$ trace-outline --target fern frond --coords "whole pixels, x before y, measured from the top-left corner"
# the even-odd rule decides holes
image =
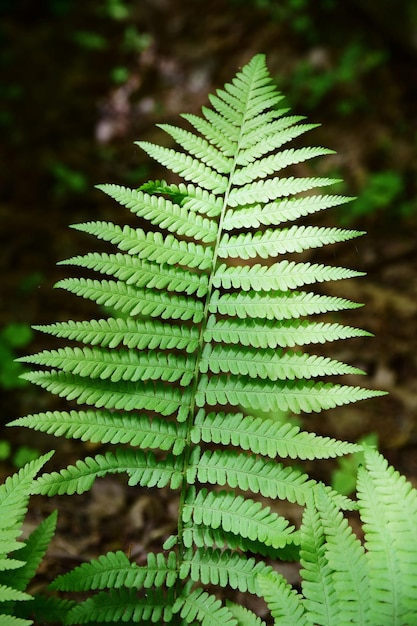
[[[223,225],[224,230],[228,231],[240,228],[257,228],[262,225],[265,226],[277,226],[286,221],[298,219],[307,215],[352,201],[352,197],[333,195],[310,195],[299,198],[288,198],[275,201],[266,205],[260,204],[248,207],[238,207],[237,210],[229,208],[225,214]]]
[[[291,177],[287,178],[279,178],[256,181],[238,188],[233,188],[228,199],[229,207],[247,206],[249,204],[262,203],[266,203],[279,198],[311,190],[319,187],[333,185],[338,182],[333,179],[320,177],[312,178],[300,178]]]
[[[135,409],[146,409],[156,411],[163,415],[169,415],[175,413],[183,404],[187,406],[187,389],[182,396],[178,388],[165,386],[161,383],[145,382],[129,383],[120,381],[116,384],[106,381],[84,379],[62,372],[52,370],[47,372],[28,372],[21,376],[61,397],[74,400],[79,404],[94,405],[99,408],[124,410],[129,411]]]
[[[325,533],[326,545],[325,555],[329,566],[333,572],[333,581],[335,593],[335,598],[340,614],[339,623],[362,625],[369,625],[369,586],[368,571],[365,553],[360,541],[354,534],[348,523],[329,496],[322,489],[317,489],[315,496],[315,502],[320,521]]]
[[[282,254],[302,251],[352,239],[362,235],[361,231],[308,226],[294,226],[288,229],[274,230],[269,229],[263,232],[234,235],[224,234],[219,244],[218,253],[219,258],[237,258],[246,260],[258,257],[266,259],[278,256]]]
[[[217,234],[217,226],[215,222],[185,209],[161,197],[152,196],[139,191],[132,190],[121,186],[109,184],[98,185],[97,188],[106,193],[121,204],[129,208],[132,212],[140,217],[147,219],[151,224],[155,225],[181,236],[182,235],[195,239],[200,242],[209,243],[215,241]]]
[[[228,289],[232,288],[236,289],[261,291],[276,290],[284,291],[305,285],[319,282],[339,280],[361,276],[363,273],[337,267],[328,267],[321,264],[301,263],[285,260],[269,266],[258,264],[250,266],[246,265],[229,267],[225,263],[219,266],[213,276],[213,286]]]
[[[171,382],[178,381],[181,385],[186,386],[192,381],[195,364],[195,359],[161,352],[139,352],[132,350],[120,350],[112,352],[105,349],[95,348],[73,348],[67,347],[56,350],[44,351],[35,355],[20,358],[19,361],[40,365],[46,365],[78,376],[115,382],[122,380],[131,382],[153,380],[159,380]]]
[[[17,590],[24,591],[35,574],[36,571],[43,558],[55,531],[58,513],[54,512],[39,524],[26,540],[23,548],[19,549],[17,553],[18,557],[23,561],[22,566],[12,572],[9,572],[0,574],[0,582],[6,582]]]
[[[324,437],[303,431],[298,426],[293,426],[289,423],[278,423],[272,419],[255,418],[241,414],[208,413],[207,415],[201,410],[197,415],[194,427],[191,432],[192,441],[196,444],[201,442],[221,444],[225,446],[232,445],[251,452],[274,458],[278,455],[282,458],[303,459],[330,458],[356,452],[361,449],[359,445]]]
[[[231,492],[209,492],[204,488],[196,494],[194,490],[190,490],[183,508],[183,522],[186,523],[192,520],[196,524],[216,529],[220,527],[226,532],[235,534],[241,537],[261,542],[276,548],[283,548],[291,539],[291,535],[294,530],[286,519],[272,512],[269,507],[263,507],[261,503],[235,494]]]
[[[181,183],[177,184],[172,183],[168,184],[164,181],[149,181],[140,186],[140,190],[169,196],[180,205],[186,207],[188,211],[198,212],[209,217],[218,217],[222,212],[222,198],[214,195],[203,189],[194,185]]]
[[[296,414],[303,412],[309,413],[337,407],[359,400],[371,398],[382,394],[377,391],[352,386],[310,381],[297,381],[285,383],[278,381],[272,385],[267,381],[260,381],[232,376],[220,376],[209,379],[203,374],[196,395],[196,403],[198,407],[232,404],[232,406],[241,406],[249,410],[263,410],[267,412],[291,411]]]
[[[74,257],[59,264],[73,265],[94,270],[103,274],[113,276],[127,284],[139,288],[164,289],[189,295],[195,294],[200,297],[207,293],[208,278],[206,274],[196,274],[177,267],[162,264],[158,265],[141,260],[134,256],[123,254],[92,253],[82,256]]]
[[[267,573],[273,569],[262,562],[256,563],[255,558],[248,558],[242,555],[228,551],[213,550],[209,548],[203,550],[198,550],[189,558],[184,558],[180,571],[180,577],[183,579],[190,578],[195,582],[200,582],[205,585],[218,585],[224,587],[230,586],[233,589],[237,589],[243,592],[257,593],[256,582],[257,575],[261,573]]]
[[[152,452],[143,452],[139,450],[121,450],[114,452],[108,452],[104,455],[100,454],[94,457],[88,457],[60,471],[42,475],[34,482],[33,493],[41,493],[45,495],[80,494],[91,488],[96,478],[104,476],[109,473],[128,473],[130,485],[155,486],[162,487],[170,483],[172,489],[177,488],[181,480],[181,462],[177,457],[170,456],[162,460],[157,460]]]
[[[197,455],[195,449],[187,474],[188,483],[192,484],[196,482],[214,484],[222,486],[227,485],[232,488],[259,493],[265,497],[283,499],[305,505],[311,496],[317,483],[305,474],[291,467],[285,467],[281,464],[271,461],[257,458],[252,455],[245,455],[229,450],[204,451],[201,455]],[[340,496],[326,487],[327,491],[331,492],[341,507],[347,509],[352,508],[350,501],[346,498]]]
[[[363,305],[338,297],[328,296],[306,292],[293,291],[289,292],[276,291],[262,292],[254,291],[226,293],[222,294],[216,290],[210,297],[209,312],[243,319],[250,318],[266,319],[273,320],[296,319],[303,316],[342,310],[358,308]]]
[[[152,589],[148,590],[145,598],[138,598],[135,590],[122,588],[99,593],[85,601],[78,604],[66,614],[65,625],[77,625],[92,622],[98,623],[116,622],[145,624],[150,623],[170,623],[172,616],[172,607],[174,603],[174,594],[172,590]]]
[[[233,159],[224,155],[221,151],[217,149],[206,140],[184,129],[167,124],[159,124],[158,127],[168,133],[180,145],[190,154],[196,157],[200,161],[204,163],[217,172],[226,174],[230,173],[233,166]]]
[[[281,575],[276,572],[271,572],[267,574],[259,574],[257,582],[259,589],[259,593],[265,600],[277,626],[307,626],[312,623],[306,613],[303,604],[302,598],[286,581]]]
[[[316,343],[324,343],[349,338],[368,336],[372,336],[371,333],[355,328],[335,323],[296,321],[285,320],[279,323],[268,320],[261,322],[251,319],[222,319],[218,320],[213,316],[208,321],[204,336],[205,342],[221,342],[259,348],[293,347]]]
[[[0,614],[0,618],[2,626],[31,626],[33,623],[33,621],[17,617],[10,615]]]
[[[186,320],[192,319],[195,323],[200,322],[203,316],[203,306],[201,302],[194,299],[148,289],[144,290],[128,285],[122,281],[114,281],[76,278],[60,280],[55,286],[64,289],[81,297],[95,301],[99,305],[109,307],[123,314],[134,316],[138,315],[177,319]]]
[[[206,165],[200,160],[195,159],[190,156],[172,149],[163,147],[146,141],[134,142],[150,156],[159,163],[169,168],[174,172],[186,180],[190,182],[199,184],[202,188],[210,191],[216,194],[221,194],[225,192],[228,184],[228,178],[220,174],[212,168]]]
[[[348,374],[364,374],[363,370],[355,368],[329,358],[298,352],[285,352],[281,350],[267,349],[261,352],[257,350],[230,347],[206,344],[200,363],[200,372],[205,373],[209,371],[216,374],[223,373],[228,373],[272,380],[293,380],[298,377],[308,379],[313,377]]]
[[[58,576],[49,587],[53,590],[75,591],[102,590],[108,588],[118,589],[122,587],[136,589],[166,586],[171,588],[176,582],[178,577],[177,568],[177,558],[175,552],[170,552],[166,556],[161,553],[156,554],[152,553],[148,554],[146,566],[139,566],[128,559],[124,552],[118,551],[109,553],[76,568],[65,574]]]
[[[242,185],[250,183],[258,178],[264,178],[288,166],[309,160],[309,159],[334,153],[334,151],[324,148],[312,148],[311,147],[296,149],[288,149],[266,157],[239,169],[234,172],[232,178],[233,185]]]
[[[155,417],[151,419],[145,415],[120,414],[109,411],[52,411],[26,416],[10,422],[9,426],[25,426],[43,432],[57,436],[63,436],[93,443],[129,444],[134,447],[147,448],[165,450],[171,450],[176,455],[181,453],[185,445],[186,430],[184,425]]]
[[[103,222],[88,222],[71,226],[76,230],[87,233],[116,245],[121,250],[140,259],[145,259],[149,262],[154,261],[161,264],[175,265],[179,263],[190,268],[207,269],[212,265],[212,249],[195,243],[177,239],[174,235],[162,236],[161,232],[146,232],[141,229],[135,229],[127,225],[122,227],[113,223]]]
[[[159,348],[163,350],[176,349],[194,352],[198,345],[198,331],[196,327],[181,326],[174,324],[163,323],[158,320],[142,320],[115,318],[98,320],[58,322],[50,325],[34,326],[35,329],[52,335],[89,344],[112,348],[123,345],[129,348],[138,350]]]
[[[358,488],[359,507],[365,535],[365,543],[370,585],[370,616],[372,622],[384,625],[416,624],[417,572],[417,551],[415,545],[415,521],[417,517],[417,492],[378,452],[368,449],[365,453],[365,467],[359,468],[357,490]]]

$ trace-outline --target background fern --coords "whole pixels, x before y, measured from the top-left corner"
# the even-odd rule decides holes
[[[298,290],[307,285],[360,276],[356,271],[281,257],[360,236],[354,230],[283,224],[348,201],[346,197],[310,193],[335,182],[332,178],[274,175],[283,168],[331,152],[325,148],[280,148],[314,126],[278,107],[282,97],[272,83],[262,55],[256,55],[233,80],[210,98],[211,108],[203,107],[203,117],[184,115],[192,130],[162,125],[182,150],[139,142],[142,149],[186,182],[150,181],[137,190],[103,184],[99,188],[148,224],[147,230],[94,221],[75,227],[117,246],[119,252],[89,254],[71,259],[66,263],[101,273],[107,278],[66,278],[56,285],[114,311],[110,318],[79,322],[60,322],[37,329],[78,343],[21,359],[44,368],[25,375],[27,379],[72,402],[73,409],[35,414],[13,422],[56,435],[113,444],[118,447],[37,479],[36,491],[45,494],[81,493],[90,488],[95,479],[109,473],[127,473],[130,484],[179,490],[178,532],[166,541],[162,555],[149,555],[147,565],[139,567],[117,552],[82,567],[54,582],[54,589],[98,592],[69,610],[65,624],[113,621],[220,624],[260,623],[254,615],[221,603],[214,594],[220,586],[258,594],[257,577],[272,570],[261,557],[294,557],[301,534],[263,504],[246,495],[285,499],[303,505],[313,502],[323,491],[337,507],[352,508],[353,503],[275,458],[326,458],[356,451],[358,446],[302,432],[275,419],[278,412],[309,413],[376,396],[379,392],[333,382],[328,377],[362,372],[335,360],[301,353],[300,346],[366,335],[366,331],[327,321],[310,321],[310,316],[358,307],[348,300]],[[260,409],[268,414],[262,421],[250,413]]]

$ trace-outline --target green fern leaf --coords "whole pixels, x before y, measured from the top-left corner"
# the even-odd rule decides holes
[[[313,377],[348,374],[365,374],[363,371],[326,357],[270,349],[260,352],[255,350],[231,347],[213,346],[206,344],[200,363],[200,372],[205,373],[209,371],[216,374],[223,373],[228,373],[272,380],[293,380],[298,377],[308,379]]]
[[[294,319],[303,316],[355,308],[363,306],[342,298],[295,291],[291,292],[272,291],[266,292],[251,291],[243,292],[235,292],[222,294],[218,291],[214,291],[211,297],[209,307],[210,312],[243,319],[250,318],[275,320]]]
[[[258,291],[279,290],[284,291],[296,288],[303,285],[326,281],[340,280],[364,275],[363,273],[336,267],[327,267],[323,265],[306,263],[297,263],[285,260],[270,266],[264,266],[259,264],[229,267],[222,263],[216,271],[213,278],[214,287],[241,289],[245,291],[253,290]]]
[[[198,450],[194,451],[187,474],[188,483],[194,484],[197,480],[202,483],[216,484],[221,486],[228,485],[232,488],[236,488],[254,493],[259,493],[265,497],[283,499],[303,505],[309,500],[317,483],[301,472],[290,467],[285,467],[272,461],[257,458],[252,455],[245,455],[227,450],[204,451],[200,456]],[[350,501],[332,491],[334,497],[342,508],[352,508]]]
[[[243,592],[257,593],[256,584],[256,578],[258,574],[271,572],[271,567],[266,565],[262,562],[255,563],[255,559],[227,551],[213,550],[209,548],[195,552],[190,559],[184,559],[180,570],[180,577],[184,579],[189,577],[195,582],[200,582],[205,585],[219,585],[223,587],[229,586],[233,589],[237,589]]]
[[[49,366],[82,377],[88,377],[92,379],[109,380],[113,382],[118,382],[122,380],[134,382],[138,381],[159,380],[171,382],[178,381],[184,386],[189,385],[192,379],[196,361],[190,357],[185,358],[164,353],[128,351],[122,350],[111,352],[105,349],[95,348],[73,348],[67,347],[58,350],[46,351],[27,357],[23,357],[19,360],[23,362]]]
[[[164,238],[160,232],[146,232],[141,229],[135,229],[126,225],[122,227],[108,222],[88,222],[71,226],[75,229],[93,235],[100,239],[110,242],[129,254],[140,259],[173,265],[180,263],[190,268],[207,269],[212,265],[212,248],[178,239],[171,234]]]
[[[77,625],[92,622],[99,623],[116,622],[145,624],[149,622],[156,623],[169,623],[172,618],[172,606],[174,602],[174,595],[171,589],[166,592],[160,589],[148,590],[145,598],[138,598],[135,590],[122,588],[99,593],[85,601],[78,604],[67,614],[64,624],[71,625]]]
[[[207,416],[202,410],[197,414],[194,427],[191,432],[192,441],[197,445],[201,442],[221,444],[225,446],[231,445],[259,454],[273,458],[279,456],[283,458],[302,459],[328,458],[356,452],[362,449],[358,445],[336,440],[328,437],[323,437],[303,431],[289,423],[278,423],[272,419],[255,418],[241,414],[208,413]]]
[[[58,282],[55,286],[69,291],[86,299],[90,299],[103,306],[115,309],[121,313],[133,316],[138,315],[177,319],[186,320],[192,319],[195,323],[201,321],[203,314],[203,307],[201,302],[193,299],[152,290],[145,290],[136,288],[121,281],[116,281],[85,279],[64,279]]]
[[[171,324],[163,323],[158,320],[140,320],[117,318],[108,318],[110,319],[95,320],[78,322],[70,321],[41,326],[34,326],[35,329],[58,337],[62,337],[93,345],[101,345],[105,347],[115,348],[120,345],[141,350],[148,348],[152,349],[159,348],[163,350],[174,349],[183,349],[189,352],[194,352],[198,345],[198,332],[196,327],[188,327]]]
[[[48,412],[31,415],[15,420],[8,425],[13,426],[25,426],[57,436],[63,436],[93,443],[111,444],[128,443],[134,447],[147,448],[165,450],[171,450],[176,455],[181,453],[185,446],[186,429],[184,425],[171,422],[155,417],[151,420],[145,415],[118,414],[114,412],[89,410],[91,411]]]
[[[299,198],[287,198],[267,204],[259,204],[249,207],[240,207],[236,210],[230,208],[226,210],[223,225],[224,230],[228,231],[240,228],[257,228],[262,225],[265,226],[277,226],[286,221],[292,220],[351,201],[351,197],[332,195],[310,195]]]
[[[274,230],[267,230],[263,232],[239,234],[230,236],[227,232],[223,236],[218,249],[218,257],[223,258],[237,258],[245,260],[258,257],[265,259],[287,253],[300,252],[309,249],[348,240],[363,235],[360,231],[344,230],[336,228],[294,226],[288,229]]]
[[[102,590],[108,588],[118,589],[123,587],[139,589],[143,588],[160,587],[164,584],[168,587],[172,587],[176,582],[178,577],[177,570],[177,557],[172,551],[165,557],[162,553],[157,554],[149,553],[147,560],[147,565],[141,567],[130,561],[123,552],[119,551],[115,553],[110,552],[96,560],[85,563],[69,572],[56,578],[50,586],[51,590],[75,591]]]
[[[7,572],[7,584],[20,591],[24,591],[33,577],[37,569],[43,558],[55,531],[57,518],[57,513],[55,511],[43,521],[30,535],[22,548],[18,550],[17,555],[23,561],[22,566],[12,572]],[[5,582],[4,575],[0,577],[1,582]]]
[[[187,391],[182,396],[178,389],[155,383],[137,383],[119,382],[115,384],[106,381],[94,380],[85,381],[81,378],[62,372],[52,370],[48,372],[32,372],[26,373],[21,376],[53,393],[65,398],[89,405],[94,405],[99,408],[126,410],[143,409],[155,410],[164,415],[169,415],[177,411],[182,403],[187,404]]]
[[[221,342],[261,348],[291,347],[305,345],[313,343],[323,343],[348,338],[370,336],[366,331],[351,327],[321,322],[295,321],[284,321],[278,324],[269,320],[261,323],[255,320],[238,319],[233,320],[223,319],[218,321],[213,315],[208,321],[204,336],[205,342]]]
[[[200,275],[192,273],[183,269],[161,264],[157,266],[127,254],[92,253],[82,256],[75,257],[60,263],[92,269],[101,273],[113,276],[121,280],[128,285],[153,289],[164,289],[190,295],[194,293],[198,296],[203,296],[207,293],[208,277],[204,274]]]
[[[363,399],[370,398],[381,394],[372,390],[328,383],[300,382],[291,382],[285,383],[277,382],[272,385],[267,382],[260,382],[233,376],[221,376],[209,379],[202,375],[196,397],[196,403],[198,407],[230,404],[234,406],[241,406],[249,410],[263,410],[267,412],[291,411],[296,414],[303,412],[310,413],[332,408]]]
[[[194,490],[190,490],[188,497],[183,509],[183,522],[187,523],[191,520],[196,524],[215,529],[220,527],[226,532],[235,534],[241,537],[271,545],[275,548],[283,548],[290,539],[293,529],[285,518],[279,516],[271,511],[269,507],[263,507],[261,503],[235,494],[231,492],[208,492],[204,489],[196,494]]]
[[[168,456],[165,460],[158,461],[153,453],[130,450],[119,450],[114,453],[108,452],[104,455],[98,455],[94,457],[87,457],[84,461],[78,460],[75,466],[69,466],[58,473],[54,472],[40,476],[34,483],[33,492],[48,495],[82,493],[91,488],[96,478],[104,476],[109,473],[122,473],[126,472],[129,476],[129,484],[134,485],[138,484],[149,487],[154,486],[163,487],[170,483],[172,488],[177,488],[181,480],[181,465],[177,457]]]
[[[215,241],[217,234],[217,228],[215,222],[196,214],[191,213],[183,208],[160,197],[151,196],[138,191],[132,190],[116,185],[106,185],[98,185],[97,188],[112,197],[121,204],[128,207],[132,212],[140,217],[147,219],[151,224],[155,225],[177,234],[193,238],[205,243],[209,243]]]

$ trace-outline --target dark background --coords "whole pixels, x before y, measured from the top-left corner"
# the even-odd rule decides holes
[[[290,0],[283,2],[268,0],[140,0],[133,2],[118,0],[45,0],[41,1],[5,0],[0,2],[1,145],[0,256],[2,275],[0,286],[0,401],[2,425],[19,416],[59,407],[58,400],[18,379],[23,366],[13,362],[13,357],[48,347],[48,337],[30,332],[30,325],[97,315],[96,307],[52,287],[56,280],[69,274],[56,261],[96,248],[96,242],[68,228],[71,223],[108,218],[123,223],[132,217],[93,187],[105,181],[136,187],[150,178],[165,176],[133,143],[136,139],[162,140],[156,122],[176,122],[179,112],[198,112],[210,92],[224,84],[257,52],[265,52],[270,70],[294,112],[323,125],[307,135],[311,145],[324,145],[338,151],[319,165],[320,173],[344,178],[336,191],[359,199],[319,219],[328,226],[347,225],[369,232],[365,238],[313,253],[311,258],[368,272],[367,278],[330,287],[333,292],[366,304],[365,308],[343,315],[343,322],[370,330],[376,337],[325,348],[330,355],[365,369],[370,375],[362,384],[390,391],[389,396],[302,420],[306,429],[351,440],[375,433],[381,450],[411,480],[417,483],[417,284],[416,279],[417,225],[417,6],[414,1],[376,0]],[[110,510],[123,517],[125,530],[121,542],[137,541],[137,551],[167,532],[176,515],[168,493],[158,502],[143,493],[127,495],[119,483],[110,479],[96,488],[89,500],[79,500],[80,517],[74,518],[73,504],[60,500],[61,514],[56,555],[87,552],[114,540],[114,529],[107,519]],[[59,441],[15,428],[1,428],[0,445],[3,475],[50,446],[57,447],[59,467],[80,456],[80,444]]]

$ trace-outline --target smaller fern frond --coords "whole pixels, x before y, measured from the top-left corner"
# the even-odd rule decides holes
[[[94,443],[110,444],[128,443],[133,447],[156,449],[167,451],[172,450],[173,454],[180,454],[184,448],[186,431],[184,425],[155,417],[151,419],[145,415],[118,414],[110,411],[72,411],[66,412],[50,411],[33,415],[29,415],[11,422],[9,426],[26,426],[45,433],[77,439]]]
[[[415,546],[415,521],[417,517],[417,492],[408,481],[389,465],[385,458],[375,450],[367,449],[365,453],[365,467],[359,467],[357,490],[359,502],[359,507],[365,535],[365,544],[370,584],[370,611],[371,621],[383,625],[416,624],[417,572],[417,550]]]
[[[330,458],[360,451],[361,449],[359,445],[320,436],[300,430],[299,426],[293,426],[289,423],[279,423],[275,420],[258,418],[243,415],[242,413],[231,414],[217,413],[212,412],[207,414],[201,409],[196,417],[195,424],[191,432],[191,439],[196,444],[201,442],[221,444],[225,446],[232,445],[251,452],[274,458],[278,456],[282,458],[303,459]]]
[[[336,603],[343,623],[361,625],[366,626],[369,622],[369,586],[368,571],[364,548],[335,504],[322,489],[317,489],[315,496],[315,504],[325,535],[326,545],[325,556],[332,571]]]
[[[319,626],[332,626],[340,623],[341,616],[340,607],[337,602],[337,598],[333,576],[333,572],[328,563],[326,552],[326,537],[322,522],[318,513],[313,506],[307,506],[304,512],[301,528],[301,546],[300,555],[302,583],[302,589],[304,597],[304,606],[310,622]]]

